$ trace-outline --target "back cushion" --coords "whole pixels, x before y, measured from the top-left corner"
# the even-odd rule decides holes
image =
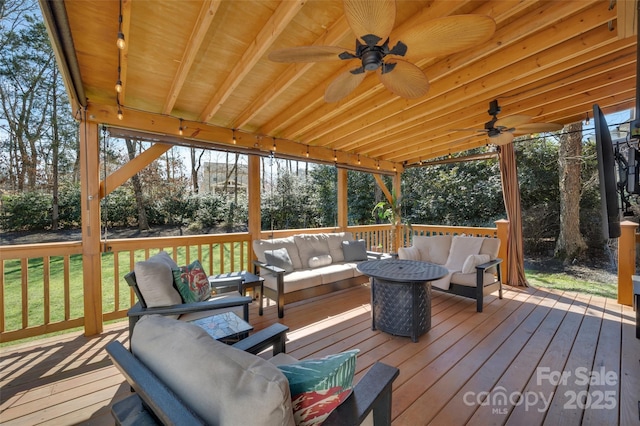
[[[153,315],[142,317],[135,327],[131,341],[132,352],[139,359],[191,408],[199,416],[209,425],[294,425],[288,380],[277,367],[263,359],[214,340],[201,328],[190,323]]]
[[[332,233],[326,234],[329,249],[329,253],[334,263],[344,261],[344,256],[342,246],[342,241],[347,241],[352,240],[352,232],[342,232],[340,233]]]
[[[448,258],[452,237],[449,235],[438,235],[434,236],[413,236],[413,245],[419,249],[421,260],[442,265],[445,264]]]
[[[327,234],[303,234],[301,235],[295,235],[294,238],[303,268],[310,268],[309,261],[311,258],[330,254],[329,253],[329,248]]]
[[[134,265],[134,269],[137,285],[147,307],[161,307],[182,304],[181,296],[174,286],[174,281],[171,267],[167,262],[152,258],[148,260],[138,262]]]
[[[485,254],[489,255],[492,260],[497,257],[500,245],[500,239],[496,238],[485,238],[483,242],[480,250],[480,254]]]
[[[285,247],[295,270],[303,269],[303,265],[295,242],[292,236],[286,238],[255,240],[253,242],[253,250],[258,260],[264,263],[268,263],[265,257],[265,251],[279,249]],[[305,264],[304,268],[306,268]]]

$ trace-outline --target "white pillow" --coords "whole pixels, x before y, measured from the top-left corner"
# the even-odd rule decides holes
[[[179,293],[173,285],[174,281],[172,270],[168,264],[162,261],[147,260],[138,262],[134,265],[134,272],[138,288],[148,308],[176,305],[182,304],[182,299]]]
[[[464,263],[461,271],[463,274],[467,274],[472,273],[476,271],[476,266],[489,262],[491,260],[490,255],[486,254],[480,254],[476,255],[472,255],[468,256]]]
[[[310,257],[308,263],[309,264],[309,268],[316,268],[324,266],[329,265],[332,263],[332,259],[331,255],[327,254],[326,255],[322,255],[314,256]]]

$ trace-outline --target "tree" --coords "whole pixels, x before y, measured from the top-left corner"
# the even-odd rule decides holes
[[[580,232],[580,214],[581,180],[582,136],[582,123],[578,122],[565,127],[566,131],[560,137],[560,142],[558,159],[559,175],[560,215],[560,231],[557,239],[554,253],[556,257],[560,258],[567,262],[582,256],[587,246]]]
[[[146,214],[142,184],[139,175],[135,173],[131,178],[137,208],[138,222],[138,228],[141,230],[145,230],[149,229],[149,226]],[[126,137],[125,141],[127,148],[129,160],[133,160],[136,156],[136,142]]]

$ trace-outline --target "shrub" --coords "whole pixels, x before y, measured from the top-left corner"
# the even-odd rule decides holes
[[[2,208],[2,214],[0,217],[2,228],[8,231],[43,230],[50,228],[52,213],[51,196],[41,192],[33,191],[19,194],[7,195],[3,195],[1,200]]]

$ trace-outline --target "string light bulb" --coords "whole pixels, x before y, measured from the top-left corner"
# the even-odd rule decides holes
[[[116,44],[117,46],[120,50],[124,50],[126,48],[126,44],[124,35],[125,34],[120,31],[121,32],[118,32]]]
[[[126,47],[125,37],[122,28],[123,21],[122,10],[122,0],[120,0],[119,5],[118,29],[117,39],[116,44],[119,50],[124,50]]]
[[[122,93],[122,82],[120,78],[119,77],[116,83],[115,88],[115,89],[117,93]]]
[[[357,162],[359,166],[361,164],[360,155],[359,153],[357,156]]]
[[[272,151],[275,152],[276,150],[276,139],[274,136],[273,141]]]
[[[121,108],[119,104],[118,106],[117,115],[118,120],[123,120],[123,113]]]
[[[237,141],[235,133],[235,129],[232,129],[232,142],[235,146],[237,143]]]
[[[335,149],[334,152],[334,162],[337,162],[337,153]]]
[[[179,122],[180,120],[179,131],[179,135],[182,136],[183,134],[184,127],[183,126],[183,121],[180,117]]]
[[[310,154],[309,150],[309,146],[307,146],[306,153],[305,155],[308,159]]]
[[[380,163],[378,159],[377,164],[377,168],[379,171],[380,167]]]

